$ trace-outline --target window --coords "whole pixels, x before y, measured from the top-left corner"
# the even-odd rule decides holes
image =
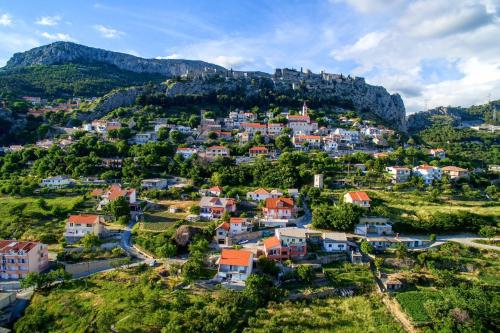
[[[86,226],[90,228],[91,226],[92,228],[92,224],[86,224]]]
[[[331,248],[332,246],[332,244],[328,244],[328,247]]]

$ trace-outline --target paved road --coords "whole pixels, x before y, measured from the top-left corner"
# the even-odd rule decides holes
[[[148,262],[148,263],[154,259],[150,256],[137,250],[131,243],[131,231],[133,227],[137,222],[135,217],[138,215],[134,215],[127,227],[125,227],[120,241],[120,245],[128,254],[134,258]]]
[[[477,240],[481,239],[486,240],[486,238],[471,234],[458,234],[456,235],[441,235],[437,237],[437,240],[438,246],[440,242],[451,241],[459,243],[467,246],[474,247],[482,249],[495,250],[500,251],[500,247],[498,246],[483,244],[474,242],[473,240]],[[500,238],[494,238],[498,240]]]

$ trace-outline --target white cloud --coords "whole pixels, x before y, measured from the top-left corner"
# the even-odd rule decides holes
[[[181,55],[176,53],[172,53],[172,54],[165,56],[158,56],[154,58],[156,59],[160,59],[158,60],[167,59],[181,59],[182,57]]]
[[[441,0],[422,0],[413,2],[393,14],[398,20],[382,22],[383,18],[378,17],[382,23],[377,26],[378,30],[366,33],[354,43],[331,51],[331,55],[337,60],[350,61],[359,64],[353,74],[366,77],[367,82],[385,86],[389,91],[401,93],[409,113],[424,109],[425,104],[430,108],[442,105],[467,105],[485,103],[488,93],[492,93],[492,98],[500,98],[500,43],[495,42],[500,34],[500,11],[487,0],[465,0],[460,2]],[[423,64],[425,62],[437,67],[441,76],[436,78]],[[442,69],[443,64],[450,63],[459,73],[452,73],[448,67]]]
[[[46,38],[51,40],[64,41],[74,41],[76,40],[69,35],[70,34],[62,33],[55,33],[44,32],[40,33],[40,35]]]
[[[124,35],[125,35],[125,33],[116,29],[104,26],[105,25],[94,25],[94,29],[98,31],[101,35],[102,37],[111,39],[120,37]]]
[[[13,21],[11,16],[9,14],[3,13],[5,14],[0,15],[0,26],[8,26],[12,25]]]
[[[383,11],[389,8],[393,8],[401,5],[405,2],[402,0],[330,0],[330,2],[335,3],[345,2],[346,3],[354,8],[358,11],[362,13],[370,13]]]
[[[13,52],[17,52],[35,47],[41,45],[40,41],[30,36],[14,32],[15,33],[5,33],[0,30],[0,45],[2,45],[2,51],[7,51],[4,56],[10,57]]]
[[[46,26],[57,26],[62,18],[59,16],[42,16],[36,20],[35,24]]]

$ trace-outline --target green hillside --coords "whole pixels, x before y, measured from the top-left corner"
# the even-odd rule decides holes
[[[102,96],[114,88],[145,84],[145,83],[152,82],[158,83],[165,79],[164,75],[148,73],[137,73],[120,69],[112,65],[101,63],[80,64],[76,63],[68,63],[70,64],[52,65],[37,65],[5,70],[0,70],[0,91],[9,94],[47,97],[52,98],[77,96],[84,97]]]

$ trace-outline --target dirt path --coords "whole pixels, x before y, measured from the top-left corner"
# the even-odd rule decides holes
[[[383,299],[384,304],[385,304],[394,317],[401,323],[406,331],[410,333],[419,333],[420,331],[414,327],[408,318],[399,305],[395,300],[391,299],[387,296],[384,296]]]

